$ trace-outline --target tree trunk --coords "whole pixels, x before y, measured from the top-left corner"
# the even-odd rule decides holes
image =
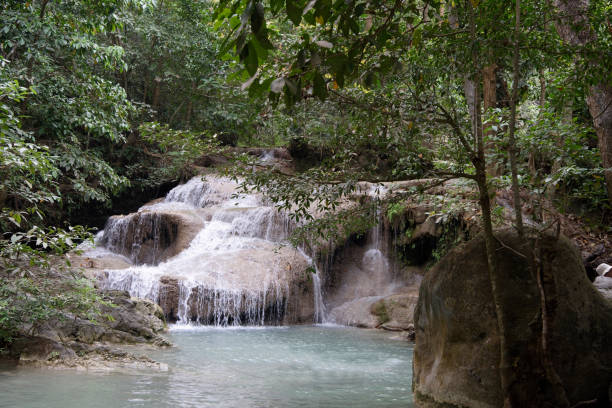
[[[510,360],[506,337],[507,328],[505,314],[502,302],[499,280],[497,275],[496,246],[491,217],[491,204],[487,179],[485,154],[482,129],[481,107],[479,87],[475,80],[466,79],[464,86],[472,120],[472,129],[475,141],[475,155],[471,158],[476,171],[476,180],[479,191],[479,201],[482,213],[484,236],[487,258],[487,266],[498,329],[500,349],[499,371],[502,395],[504,396],[504,408],[512,407],[510,391],[514,376]],[[477,51],[474,45],[476,41],[476,25],[473,6],[471,2],[467,2],[469,17],[470,36],[472,43],[472,58],[473,70],[475,74],[479,72]]]
[[[612,203],[612,83],[600,83],[589,88],[587,103],[594,123],[594,127],[598,138],[598,145],[602,160],[609,201]],[[564,41],[574,46],[582,46],[596,39],[594,31],[591,29],[588,17],[589,0],[554,0],[554,5],[559,12],[556,24],[557,32]]]
[[[604,173],[607,189],[609,202],[612,203],[612,86],[599,84],[595,86],[590,87],[587,102],[591,114],[593,118],[595,130],[598,138],[598,145],[602,159],[602,165],[604,168]]]
[[[540,92],[539,101],[540,115],[542,115],[545,107],[546,97],[546,88],[547,84],[546,81],[546,77],[543,69],[539,69],[539,76]]]
[[[154,79],[155,85],[154,83],[154,88],[152,104],[153,109],[156,111],[156,114],[158,121],[160,116],[159,111],[159,102],[160,94],[161,82],[161,78],[160,78],[156,76]]]
[[[3,188],[0,188],[0,210],[3,209],[8,195],[5,187],[1,187]]]
[[[541,117],[544,113],[545,106],[546,100],[546,79],[545,74],[543,69],[540,69],[539,72],[540,95],[539,98],[539,116]],[[530,150],[528,161],[528,165],[529,171],[532,177],[535,178],[537,174],[537,170],[536,157],[534,151]]]
[[[39,17],[41,21],[44,20],[47,5],[49,2],[49,0],[42,0],[41,7],[39,14]]]
[[[516,227],[520,237],[524,238],[524,232],[522,216],[522,208],[518,180],[517,159],[516,161],[517,151],[517,146],[515,136],[518,97],[519,79],[519,67],[520,51],[519,44],[520,22],[520,0],[516,0],[515,21],[515,28],[513,50],[513,80],[511,100],[511,108],[508,138],[508,147],[511,170],[513,199]]]
[[[497,106],[496,83],[496,75],[497,65],[494,63],[485,67],[482,72],[483,82],[483,101],[484,111],[486,112],[490,109],[495,109]],[[502,166],[496,161],[492,160],[487,163],[487,174],[492,177],[500,176],[503,172]],[[496,133],[493,129],[489,129],[484,133],[487,140],[485,144],[485,152],[489,153],[494,151],[496,146],[493,139]],[[494,124],[490,122],[485,122],[484,126],[485,130]]]
[[[143,93],[142,102],[146,104],[147,102],[147,82],[146,77],[143,82]]]
[[[192,115],[193,105],[193,98],[195,93],[196,87],[196,82],[192,80],[191,93],[190,97],[189,99],[186,113],[185,126],[186,129],[189,129]]]

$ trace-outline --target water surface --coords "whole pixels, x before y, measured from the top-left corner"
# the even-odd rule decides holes
[[[0,371],[0,407],[36,408],[211,407],[245,408],[250,407],[413,407],[411,394],[412,346],[404,341],[393,339],[389,333],[343,327],[301,326],[297,327],[222,328],[205,328],[175,327],[168,335],[177,347],[168,350],[148,352],[154,359],[167,363],[170,369],[166,372],[138,371],[104,373],[25,368]]]

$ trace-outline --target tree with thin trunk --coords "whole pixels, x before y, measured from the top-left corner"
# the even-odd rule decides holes
[[[589,57],[593,54],[587,54],[587,65],[597,72],[594,83],[588,89],[587,102],[597,136],[607,188],[609,200],[612,204],[612,75],[610,69],[610,61]],[[570,46],[575,47],[579,50],[596,43],[597,37],[591,26],[589,13],[591,4],[590,0],[554,0],[554,5],[557,11],[556,22],[557,31],[562,39]]]

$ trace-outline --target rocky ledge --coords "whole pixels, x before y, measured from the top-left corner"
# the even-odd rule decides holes
[[[101,293],[106,304],[101,305],[99,315],[91,319],[82,319],[67,312],[35,326],[21,327],[19,336],[10,344],[5,358],[19,365],[105,370],[119,368],[142,368],[166,370],[167,366],[156,362],[146,357],[138,356],[121,348],[126,345],[145,345],[157,347],[168,347],[172,344],[160,335],[166,328],[163,313],[159,306],[147,300],[132,298],[125,291],[105,291]]]

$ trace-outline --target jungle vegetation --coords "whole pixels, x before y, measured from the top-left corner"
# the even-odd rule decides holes
[[[52,253],[61,254],[86,237],[99,216],[115,212],[128,197],[151,197],[193,174],[192,161],[205,154],[230,154],[232,146],[288,147],[308,157],[299,173],[252,172],[252,156],[238,155],[234,174],[243,177],[245,188],[263,190],[280,208],[293,209],[295,218],[307,222],[312,204],[333,212],[341,198],[351,193],[360,179],[375,182],[421,178],[439,182],[453,178],[469,179],[477,191],[489,255],[492,289],[496,294],[495,261],[491,197],[500,189],[512,189],[517,233],[526,235],[521,210],[526,196],[552,200],[561,212],[574,213],[599,232],[610,233],[612,182],[612,4],[603,0],[111,0],[5,0],[0,5],[0,251],[7,273],[29,274],[21,263],[38,264]],[[0,323],[22,312],[12,310],[9,298],[29,285],[0,289]],[[41,299],[51,305],[57,299],[43,290],[27,289],[27,299]],[[502,378],[506,386],[513,380],[502,346]],[[502,310],[497,310],[501,334],[505,330]],[[318,233],[329,229],[314,221]]]

